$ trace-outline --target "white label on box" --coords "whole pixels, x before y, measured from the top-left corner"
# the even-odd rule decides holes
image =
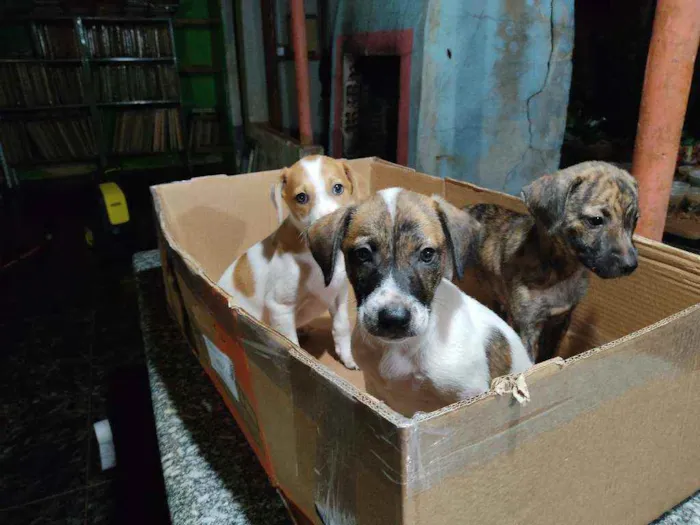
[[[219,349],[217,346],[205,337],[205,342],[207,347],[208,353],[212,367],[216,372],[232,393],[236,400],[239,400],[238,390],[235,378],[235,368],[230,358]]]

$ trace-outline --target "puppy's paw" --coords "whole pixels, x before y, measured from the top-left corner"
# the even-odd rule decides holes
[[[355,362],[350,352],[339,352],[336,348],[336,353],[339,359],[343,365],[347,368],[351,370],[359,370],[359,366]]]

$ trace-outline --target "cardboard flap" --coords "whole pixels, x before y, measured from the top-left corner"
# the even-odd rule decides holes
[[[700,366],[694,342],[700,338],[700,306],[695,306],[648,329],[568,363],[560,372],[528,379],[532,402],[523,406],[506,397],[493,396],[423,419],[407,436],[407,452],[414,462],[412,482],[408,485],[412,523],[429,525],[468,508],[485,523],[558,523],[569,505],[579,509],[569,523],[647,523],[679,500],[677,495],[690,494],[697,488],[698,455],[692,452],[699,446],[697,410],[700,394],[697,388]],[[580,494],[595,505],[589,508],[583,501],[571,501],[571,494]],[[527,505],[515,494],[528,494]],[[448,498],[445,494],[460,494],[460,498]],[[688,458],[673,451],[686,451]],[[633,511],[627,502],[635,500]],[[639,499],[639,494],[654,495]]]

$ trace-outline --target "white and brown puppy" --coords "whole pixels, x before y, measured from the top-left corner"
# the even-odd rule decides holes
[[[519,337],[499,316],[463,292],[450,281],[454,270],[461,278],[473,236],[478,232],[479,224],[466,213],[437,197],[430,198],[398,187],[381,191],[358,205],[339,210],[317,221],[309,230],[309,243],[314,257],[323,271],[327,285],[335,281],[335,271],[343,257],[349,279],[354,289],[358,307],[357,321],[353,333],[353,355],[364,375],[368,391],[408,418],[418,411],[428,412],[487,391],[493,378],[527,369],[532,363]]]
[[[334,280],[325,283],[323,274],[311,255],[303,234],[314,222],[339,208],[354,202],[356,190],[351,170],[346,162],[323,156],[308,156],[283,171],[279,182],[273,186],[272,196],[281,219],[280,207],[284,201],[290,212],[276,231],[250,248],[225,270],[218,283],[246,311],[275,329],[298,345],[297,328],[303,326],[329,310],[332,317],[332,330],[336,354],[345,366],[352,369],[357,368],[351,354],[350,338],[352,329],[348,314],[348,287],[343,260],[339,260],[334,269]]]

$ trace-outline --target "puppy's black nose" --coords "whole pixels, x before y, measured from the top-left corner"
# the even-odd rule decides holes
[[[627,260],[623,260],[621,264],[621,271],[623,275],[629,275],[635,271],[638,265],[638,261],[637,258]]]
[[[378,324],[383,329],[392,332],[398,332],[405,331],[409,326],[411,319],[410,311],[405,306],[390,306],[381,309],[378,314]]]

